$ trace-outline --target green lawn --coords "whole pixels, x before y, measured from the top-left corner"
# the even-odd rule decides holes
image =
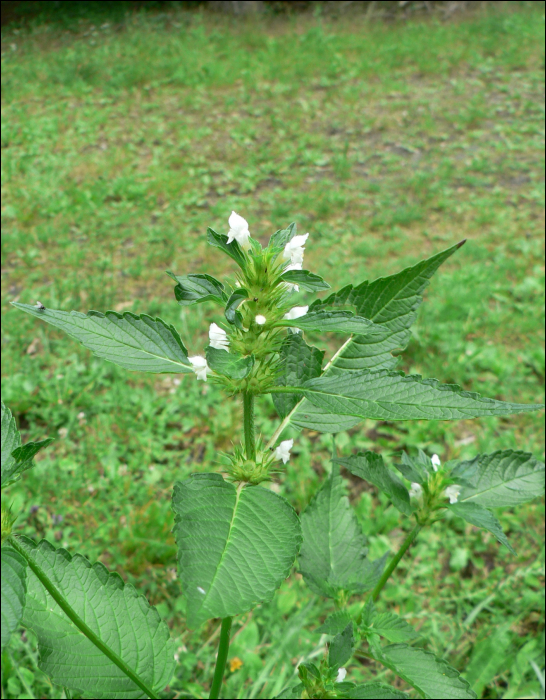
[[[134,375],[100,360],[62,334],[8,306],[15,300],[68,310],[113,309],[155,314],[176,325],[193,355],[203,352],[209,322],[219,319],[211,306],[178,307],[166,271],[233,273],[227,259],[205,243],[207,225],[225,233],[232,208],[249,220],[251,233],[262,241],[294,219],[309,236],[305,265],[336,287],[392,273],[465,238],[469,241],[434,277],[400,368],[503,400],[543,402],[544,7],[537,2],[516,11],[506,2],[503,10],[471,13],[447,24],[434,20],[372,25],[359,16],[326,21],[306,16],[232,22],[191,13],[136,15],[122,22],[82,23],[75,32],[47,23],[3,32],[2,301],[2,394],[27,439],[56,438],[35,467],[9,494],[20,531],[98,559],[136,584],[171,622],[181,664],[167,697],[206,697],[217,646],[217,621],[192,634],[184,627],[184,605],[176,575],[170,496],[173,482],[194,472],[216,470],[218,450],[229,450],[241,420],[240,406],[192,377]],[[458,520],[439,522],[421,538],[386,590],[383,598],[418,628],[429,647],[463,670],[480,698],[543,698],[543,502],[535,502],[499,516],[518,557],[500,549],[495,540]],[[224,697],[271,698],[287,683],[300,659],[324,653],[320,636],[312,631],[332,608],[309,591],[295,572],[272,601],[237,619],[230,659],[239,658],[229,672]],[[365,423],[337,438],[338,449],[347,454],[357,448],[383,451],[386,459],[419,447],[448,460],[509,447],[544,454],[544,414],[455,422]],[[299,511],[308,503],[329,468],[330,436],[301,433],[278,488]],[[31,634],[15,638],[3,658],[3,698],[67,697],[37,669],[37,649]],[[374,558],[395,547],[404,537],[397,511],[374,489],[352,479],[351,494]],[[377,673],[368,660],[356,658],[349,671],[352,680],[369,679]],[[259,409],[264,436],[270,437],[276,416],[269,397]]]

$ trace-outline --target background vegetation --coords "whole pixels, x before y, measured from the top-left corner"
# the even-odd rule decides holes
[[[193,354],[203,352],[209,321],[218,320],[211,307],[179,308],[164,271],[230,273],[232,265],[204,241],[207,225],[225,233],[232,208],[247,218],[253,235],[263,240],[295,218],[302,233],[310,231],[305,264],[336,287],[394,272],[467,237],[469,241],[434,278],[400,367],[505,400],[543,401],[543,124],[544,12],[542,3],[501,3],[503,8],[466,14],[447,24],[434,19],[384,25],[357,16],[325,21],[315,16],[249,18],[235,22],[201,14],[170,11],[67,26],[50,22],[6,27],[2,37],[3,400],[11,407],[26,440],[56,436],[34,470],[9,492],[21,531],[99,559],[137,585],[171,622],[181,665],[165,697],[205,697],[216,649],[218,625],[213,621],[197,633],[187,632],[176,572],[170,496],[173,481],[194,472],[215,470],[217,450],[228,450],[241,419],[241,407],[195,379],[132,374],[98,359],[66,337],[9,307],[13,299],[63,309],[115,309],[160,315],[177,326]],[[543,502],[534,502],[500,518],[519,556],[513,557],[488,536],[457,520],[440,523],[422,537],[385,592],[385,600],[419,629],[430,648],[463,669],[480,698],[543,697]],[[324,646],[313,630],[331,609],[308,590],[296,572],[271,602],[236,620],[225,697],[274,697],[292,676],[299,660],[323,654]],[[364,448],[383,451],[387,459],[418,447],[447,459],[512,447],[543,454],[543,414],[452,423],[365,423],[337,438],[342,453]],[[310,432],[297,436],[293,457],[277,487],[299,510],[305,507],[329,468],[330,437]],[[38,670],[34,639],[23,633],[13,640],[2,661],[4,698],[67,697]],[[375,558],[403,539],[398,512],[371,487],[353,478],[350,492]],[[270,434],[276,414],[268,398],[259,406],[264,435]],[[376,669],[360,658],[349,671],[351,680],[369,679]]]

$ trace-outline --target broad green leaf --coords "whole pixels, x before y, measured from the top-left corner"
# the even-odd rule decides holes
[[[509,507],[518,505],[539,496],[544,492],[545,474],[545,464],[530,454],[519,451],[507,450],[478,456],[472,460],[460,462],[451,473],[454,478],[459,475],[470,481],[471,487],[463,487],[459,500],[461,502],[469,501],[487,507]]]
[[[339,592],[344,590],[354,593],[361,593],[371,589],[380,577],[385,560],[378,560],[372,563],[366,558],[367,554],[366,540],[347,497],[344,483],[339,473],[339,467],[334,464],[330,475],[301,516],[303,536],[303,542],[299,558],[300,570],[306,582],[313,592],[330,597],[335,597]]]
[[[359,315],[374,322],[376,326],[373,334],[356,335],[348,339],[335,354],[325,370],[325,376],[362,369],[394,369],[398,360],[392,355],[393,351],[405,348],[411,336],[410,328],[416,317],[418,308],[422,302],[424,292],[436,270],[462,245],[464,241],[396,274],[370,282],[366,281],[354,288],[351,284],[321,301],[322,306],[350,306]],[[325,409],[309,406],[309,401],[304,398],[293,410],[291,423],[297,427],[314,429],[323,432],[335,432],[348,429],[358,423],[358,419],[346,416],[326,415]]]
[[[382,648],[373,647],[370,652],[377,660],[415,688],[424,698],[441,698],[446,700],[476,698],[467,681],[462,678],[459,673],[446,662],[429,652],[419,648],[410,647],[404,644],[395,644]]]
[[[313,404],[331,414],[344,415],[381,420],[407,420],[414,419],[437,420],[448,420],[496,415],[504,415],[539,410],[543,405],[509,403],[483,397],[478,394],[464,391],[456,385],[442,385],[437,380],[423,379],[418,375],[407,376],[400,372],[363,370],[330,377],[321,377],[307,381],[300,387],[271,388],[271,393],[299,391]]]
[[[177,284],[174,289],[175,297],[180,305],[185,306],[200,303],[211,300],[223,304],[228,296],[225,294],[223,284],[208,274],[190,274],[183,276],[178,276],[167,270],[167,273]]]
[[[146,687],[159,694],[171,680],[174,670],[174,646],[167,626],[160,618],[156,610],[129,584],[125,584],[118,574],[109,572],[101,563],[92,564],[80,554],[72,556],[63,549],[56,549],[44,540],[37,545],[24,536],[16,540],[29,563],[27,570],[27,592],[23,623],[37,634],[40,653],[40,668],[56,683],[94,698],[147,698]]]
[[[383,613],[378,613],[374,618],[370,630],[394,643],[398,643],[412,640],[418,636],[417,632],[404,620],[394,613],[388,612]]]
[[[277,321],[274,325],[280,327],[295,327],[304,331],[332,332],[355,333],[376,333],[375,325],[367,319],[356,315],[352,311],[334,310],[330,310],[320,307],[315,308],[311,307],[305,315],[293,320],[283,319]]]
[[[1,651],[3,651],[8,642],[11,635],[19,626],[22,616],[25,602],[26,586],[26,563],[22,556],[12,549],[2,546],[1,551]]]
[[[353,631],[353,624],[352,620],[341,633],[337,634],[331,642],[329,646],[328,664],[330,668],[338,668],[344,666],[352,656],[355,643]]]
[[[337,458],[334,461],[348,469],[352,474],[375,485],[388,496],[398,510],[407,515],[411,515],[412,511],[408,491],[401,480],[389,469],[385,466],[382,456],[372,452],[361,452],[348,458]]]
[[[173,507],[175,515],[174,532],[178,547],[179,574],[187,601],[187,625],[193,629],[210,618],[231,616],[248,611],[257,604],[271,599],[275,591],[290,571],[301,542],[301,528],[295,511],[283,498],[260,486],[236,487],[217,474],[196,474],[174,486]]]
[[[207,234],[207,239],[209,244],[222,250],[236,262],[242,269],[246,269],[247,260],[246,255],[235,240],[228,244],[227,242],[228,236],[216,232],[212,229],[208,227]]]
[[[2,430],[1,465],[1,487],[3,488],[18,480],[23,471],[27,470],[33,466],[33,459],[37,452],[52,442],[54,438],[48,438],[38,442],[31,442],[21,446],[20,435],[11,412],[2,401],[1,406],[1,426]]]
[[[506,537],[498,520],[489,510],[475,502],[458,502],[453,504],[448,504],[447,508],[457,515],[473,525],[491,532],[499,542],[507,547],[514,556],[516,553]]]
[[[323,634],[336,635],[342,632],[352,620],[351,615],[345,610],[338,610],[328,616],[323,624],[315,630],[316,633]]]
[[[234,325],[238,328],[243,328],[241,313],[237,310],[239,305],[246,299],[249,297],[249,291],[243,288],[239,288],[232,293],[227,302],[225,310],[225,315],[228,322]]]
[[[84,314],[76,311],[68,312],[48,309],[40,310],[33,306],[13,302],[14,306],[59,328],[88,348],[96,355],[130,370],[157,373],[184,373],[193,372],[187,356],[187,351],[176,329],[158,318],[154,319],[146,315],[139,316],[129,313],[120,314],[111,310],[104,314],[94,311]]]
[[[302,289],[312,292],[322,291],[330,288],[330,285],[324,281],[322,277],[306,270],[289,270],[280,275],[280,280],[297,285]]]
[[[277,377],[276,384],[281,386],[288,385],[299,385],[312,378],[320,376],[324,352],[315,347],[307,345],[301,334],[289,334],[284,340],[279,352],[280,366],[280,371]],[[280,416],[284,417],[288,414],[301,398],[302,394],[272,394],[273,402]]]
[[[396,700],[409,698],[409,696],[393,687],[379,682],[370,682],[358,686],[343,694],[343,697],[358,700]]]
[[[254,356],[252,355],[245,357],[235,355],[227,351],[214,348],[208,346],[206,350],[206,357],[209,367],[215,372],[236,380],[245,378],[250,372],[254,365]]]
[[[286,229],[280,230],[274,233],[270,238],[268,245],[269,249],[277,249],[282,250],[286,245],[297,233],[297,228],[296,223],[292,222]]]

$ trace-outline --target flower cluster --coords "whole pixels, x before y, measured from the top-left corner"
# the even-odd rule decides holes
[[[440,474],[436,475],[441,466],[441,461],[438,455],[434,454],[431,459],[432,467],[434,471],[434,477],[429,477],[429,481],[425,490],[421,484],[414,482],[411,485],[409,492],[410,499],[420,505],[423,505],[425,492],[435,492],[435,483],[442,484],[438,482],[438,478],[442,478]],[[440,498],[444,500],[448,499],[450,504],[457,503],[462,487],[457,484],[452,484],[443,489],[440,494]]]

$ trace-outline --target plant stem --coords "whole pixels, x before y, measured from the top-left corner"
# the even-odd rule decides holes
[[[210,699],[218,699],[225,669],[229,647],[232,622],[232,617],[227,617],[222,619],[219,645],[218,652],[214,674],[209,696]]]
[[[397,553],[391,561],[373,590],[372,596],[374,603],[378,598],[381,591],[389,578],[398,565],[401,559],[413,542],[421,529],[421,525],[417,524],[407,536]]]
[[[244,423],[244,434],[246,457],[248,459],[255,460],[256,456],[255,434],[254,419],[254,395],[245,393],[243,395],[243,405],[244,415],[243,419]]]

